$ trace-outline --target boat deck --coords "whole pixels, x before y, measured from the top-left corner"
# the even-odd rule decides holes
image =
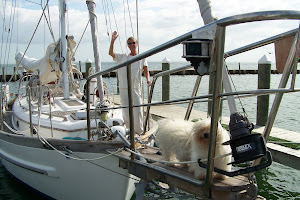
[[[142,158],[136,159],[133,161],[131,161],[130,153],[125,150],[115,155],[120,158],[120,167],[127,169],[132,174],[145,180],[154,180],[160,181],[166,183],[170,186],[174,186],[192,194],[203,197],[205,193],[208,193],[208,189],[204,185],[204,181],[196,179],[192,173],[189,173],[186,167],[178,167],[170,166],[153,161],[149,160],[147,162]],[[245,191],[251,190],[249,181],[247,176],[238,176],[234,177],[226,177],[226,179],[213,179],[211,187],[212,197],[214,199],[231,199],[234,197],[237,199],[248,199],[248,193]],[[144,156],[156,160],[163,160],[163,157],[158,153],[160,149],[153,147],[145,147],[147,148],[137,150]]]

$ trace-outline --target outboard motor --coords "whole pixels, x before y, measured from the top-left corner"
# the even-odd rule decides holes
[[[267,150],[266,148],[265,141],[261,134],[257,133],[251,134],[252,129],[253,131],[254,125],[249,123],[247,119],[246,121],[242,115],[238,113],[235,113],[230,116],[229,131],[230,129],[231,139],[229,142],[232,150],[232,154],[234,158],[234,162],[231,164],[237,164],[242,163],[247,161],[251,161],[266,155]]]

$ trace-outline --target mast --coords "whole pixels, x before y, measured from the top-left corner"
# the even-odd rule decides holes
[[[66,28],[66,21],[65,14],[67,10],[66,5],[66,0],[60,0],[60,25],[61,33],[60,44],[61,48],[60,49],[60,57],[59,59],[62,65],[63,78],[64,94],[64,99],[69,99],[70,94],[69,93],[69,79],[68,75],[67,58],[67,47]]]
[[[100,72],[101,70],[101,66],[99,49],[98,42],[98,33],[97,18],[95,10],[95,4],[94,0],[88,0],[86,1],[89,12],[90,21],[91,29],[93,44],[94,53],[95,65],[96,72]],[[100,102],[102,102],[104,97],[103,87],[102,80],[102,76],[97,76],[97,85],[99,93]]]
[[[205,25],[210,23],[214,21],[215,19],[214,15],[213,15],[211,7],[211,3],[210,0],[197,0],[199,5],[200,13],[203,19]]]

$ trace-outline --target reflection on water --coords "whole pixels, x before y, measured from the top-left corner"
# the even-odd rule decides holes
[[[37,192],[17,179],[7,172],[0,162],[0,200],[46,200],[47,198],[41,194]]]
[[[300,180],[300,172],[294,169],[275,162],[268,168],[255,173],[256,174],[259,190],[259,194],[269,200],[274,200],[279,199],[283,200],[290,199],[300,199],[300,188],[299,184]]]

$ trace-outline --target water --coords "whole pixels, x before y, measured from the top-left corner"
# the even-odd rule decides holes
[[[300,191],[299,187],[300,177],[300,172],[292,168],[274,162],[271,166],[263,170],[256,173],[259,187],[259,194],[270,200],[293,200],[300,199]],[[39,199],[46,199],[46,198],[18,181],[9,174],[0,163],[0,200],[16,200]],[[300,104],[295,104],[295,99],[300,99],[300,92],[284,95],[282,102],[273,126],[297,132],[300,132]],[[190,97],[197,76],[171,76],[171,90],[170,99]],[[257,89],[257,75],[233,75],[231,77],[235,84],[234,87],[238,90],[252,90]],[[182,199],[186,200],[190,199],[194,199],[193,195],[180,191],[176,193],[161,190],[157,188],[153,188],[158,192],[162,192],[165,196],[160,196],[152,192],[146,192],[144,199],[148,200],[156,198],[161,199]],[[239,112],[244,107],[251,122],[255,123],[256,115],[256,97],[241,99],[241,104],[237,100],[237,105]],[[208,77],[204,76],[201,82],[198,95],[207,93],[208,89]],[[108,92],[116,91],[116,78],[104,78],[104,81],[109,85]],[[153,100],[158,102],[161,98],[161,80],[157,80],[155,92]],[[277,88],[282,75],[271,75],[271,88]],[[241,63],[241,69],[257,69],[257,63]],[[158,62],[149,62],[149,70],[156,70],[161,69],[161,64]],[[205,111],[207,110],[207,103],[195,104],[194,109]],[[229,116],[229,112],[226,101],[223,104],[223,116]],[[239,63],[228,63],[229,69],[238,69]],[[102,63],[102,69],[106,69],[114,65],[112,63]],[[171,68],[182,66],[188,63],[171,63]],[[6,72],[8,74],[12,72],[13,67],[9,66]],[[270,108],[274,99],[274,95],[270,95]],[[296,88],[300,88],[299,78],[296,82]],[[13,83],[10,87],[15,90],[17,84]],[[271,69],[276,69],[273,65]],[[82,71],[85,71],[82,65]]]

